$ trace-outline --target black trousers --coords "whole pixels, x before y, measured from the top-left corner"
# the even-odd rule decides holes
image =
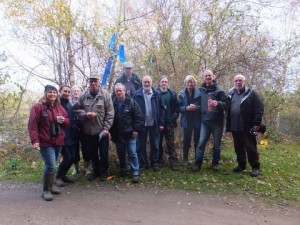
[[[96,176],[107,175],[107,171],[109,166],[109,155],[108,151],[109,147],[109,141],[108,136],[103,137],[99,143],[98,139],[98,135],[95,135],[83,134],[84,142],[88,151],[89,159],[91,160],[94,173]]]
[[[66,176],[67,173],[74,161],[75,157],[75,145],[71,145],[73,146],[63,146],[61,152],[62,157],[62,161],[60,163],[58,168],[56,177],[58,178],[62,178],[62,177]]]
[[[237,161],[239,165],[242,169],[246,167],[247,159],[248,157],[248,161],[252,168],[259,168],[260,167],[259,156],[257,149],[257,143],[256,136],[253,135],[248,132],[249,133],[243,132],[232,132],[233,139],[234,143],[234,146],[237,157]]]
[[[82,135],[81,133],[78,141],[75,146],[75,156],[74,163],[78,163],[80,160],[80,149],[81,147],[81,151],[83,159],[83,160],[87,162],[90,161],[88,153],[88,148],[87,148],[85,143],[84,142],[83,134]]]

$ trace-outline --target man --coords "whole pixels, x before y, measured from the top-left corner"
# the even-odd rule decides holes
[[[108,137],[109,131],[113,123],[114,115],[114,109],[111,97],[110,97],[109,93],[101,89],[99,85],[100,84],[98,75],[94,74],[89,77],[89,86],[88,90],[83,93],[79,98],[78,103],[74,105],[75,111],[78,115],[83,121],[83,135],[84,143],[88,152],[90,160],[92,161],[93,171],[88,177],[89,180],[93,180],[99,177],[101,181],[105,180],[107,176],[108,162],[108,153],[109,141]]]
[[[134,67],[133,63],[129,62],[125,62],[123,65],[123,74],[116,80],[115,84],[120,83],[124,84],[126,88],[127,92],[127,94],[131,97],[133,97],[134,93],[139,89],[142,87],[141,78],[140,80],[139,76],[133,73],[133,67]]]
[[[236,151],[238,166],[232,171],[239,173],[246,169],[247,157],[250,164],[252,168],[250,175],[254,177],[258,176],[260,173],[260,166],[259,157],[257,149],[257,142],[255,134],[251,133],[250,130],[258,131],[262,121],[262,117],[264,112],[264,107],[262,102],[257,92],[246,86],[246,81],[245,76],[239,74],[234,77],[234,87],[229,90],[230,104],[227,117],[227,130],[232,132],[233,139],[234,143],[235,153]]]
[[[164,130],[160,133],[159,152],[159,162],[160,166],[162,165],[164,161],[163,156],[163,140],[165,135],[165,137],[166,142],[168,151],[167,150],[169,157],[169,163],[171,170],[176,171],[178,170],[178,160],[174,144],[174,131],[177,125],[177,119],[179,115],[179,107],[180,107],[176,92],[173,90],[169,89],[169,82],[167,77],[166,76],[162,76],[159,80],[159,88],[157,89],[161,94],[165,107],[165,123]]]
[[[149,133],[151,152],[151,162],[152,166],[155,171],[159,171],[160,170],[158,162],[159,152],[159,145],[160,133],[164,128],[164,122],[165,114],[164,105],[160,93],[152,88],[152,79],[149,75],[145,75],[142,80],[142,86],[144,86],[135,92],[134,98],[140,107],[142,113],[144,124],[143,129],[139,132],[138,139],[138,155],[140,167],[144,169],[148,168],[147,151],[146,147],[147,137]]]
[[[205,81],[200,88],[201,96],[201,116],[202,120],[201,125],[200,139],[196,150],[195,165],[194,170],[196,171],[200,170],[203,162],[203,158],[206,144],[209,139],[210,135],[212,135],[214,140],[213,153],[212,168],[215,172],[219,170],[219,166],[221,147],[221,141],[223,130],[224,111],[226,108],[226,101],[227,97],[225,93],[221,87],[217,84],[215,80],[215,76],[211,70],[205,70],[203,74]]]
[[[140,108],[136,101],[135,101],[126,94],[126,89],[124,85],[120,83],[117,83],[114,88],[116,98],[113,99],[115,113],[113,125],[110,130],[112,141],[116,143],[116,147],[120,165],[120,176],[123,177],[127,176],[127,168],[126,157],[128,152],[128,158],[129,162],[132,172],[132,183],[138,183],[140,178],[139,175],[139,163],[137,154],[136,149],[136,140],[139,130],[141,130],[143,126],[143,118],[141,114]]]

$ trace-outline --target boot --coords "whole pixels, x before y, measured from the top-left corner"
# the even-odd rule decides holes
[[[53,200],[53,196],[50,191],[51,178],[51,174],[44,174],[43,181],[43,191],[42,196],[45,201],[51,201]]]
[[[188,158],[189,154],[189,148],[183,148],[183,164],[184,166],[188,166],[189,162]]]
[[[88,175],[92,173],[92,171],[90,165],[90,161],[84,161],[84,169],[85,175]]]
[[[170,162],[170,167],[172,171],[178,171],[178,166],[177,162],[172,162],[171,164]]]
[[[74,168],[72,174],[73,175],[77,175],[79,172],[79,163],[74,163]]]
[[[59,188],[54,184],[54,178],[55,180],[54,176],[54,172],[53,174],[49,174],[51,175],[50,186],[50,190],[52,194],[56,195],[61,194],[61,192]]]

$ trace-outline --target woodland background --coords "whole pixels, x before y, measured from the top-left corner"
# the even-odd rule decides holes
[[[234,75],[240,73],[246,76],[249,84],[259,92],[265,105],[264,123],[268,126],[270,137],[277,141],[281,139],[281,133],[300,137],[300,101],[299,97],[300,89],[300,57],[300,23],[299,16],[300,0],[279,1],[259,0],[143,0],[139,1],[125,0],[114,1],[86,0],[79,1],[65,0],[0,0],[1,23],[5,25],[0,36],[0,141],[3,152],[8,144],[14,150],[28,145],[26,125],[31,105],[39,99],[43,92],[42,86],[49,83],[87,86],[87,77],[92,73],[96,72],[102,75],[108,59],[114,52],[107,47],[112,33],[117,33],[117,44],[124,44],[127,59],[135,64],[135,72],[141,76],[148,74],[153,77],[155,87],[159,76],[166,75],[170,77],[171,87],[177,91],[183,89],[183,80],[189,73],[198,77],[199,85],[202,81],[201,74],[206,69],[212,69],[220,85],[226,90],[231,88]],[[122,72],[121,63],[115,59],[106,88],[110,91],[114,81]],[[272,17],[265,12],[272,13],[280,28],[274,29]],[[22,45],[9,45],[12,41]]]

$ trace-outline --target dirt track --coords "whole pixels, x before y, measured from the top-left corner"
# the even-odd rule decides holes
[[[169,224],[173,224],[230,225],[246,224],[251,225],[263,224],[270,225],[300,225],[300,214],[299,210],[289,208],[281,206],[270,206],[260,203],[252,198],[237,196],[218,196],[205,193],[169,190],[151,189],[123,184],[117,186],[113,186],[105,184],[93,183],[83,186],[69,185],[63,189],[63,194],[56,196],[52,202],[45,202],[41,197],[41,185],[26,183],[0,182],[0,225],[16,225],[25,224],[36,225],[40,224],[49,225],[73,225],[114,224],[118,225],[123,224]]]

